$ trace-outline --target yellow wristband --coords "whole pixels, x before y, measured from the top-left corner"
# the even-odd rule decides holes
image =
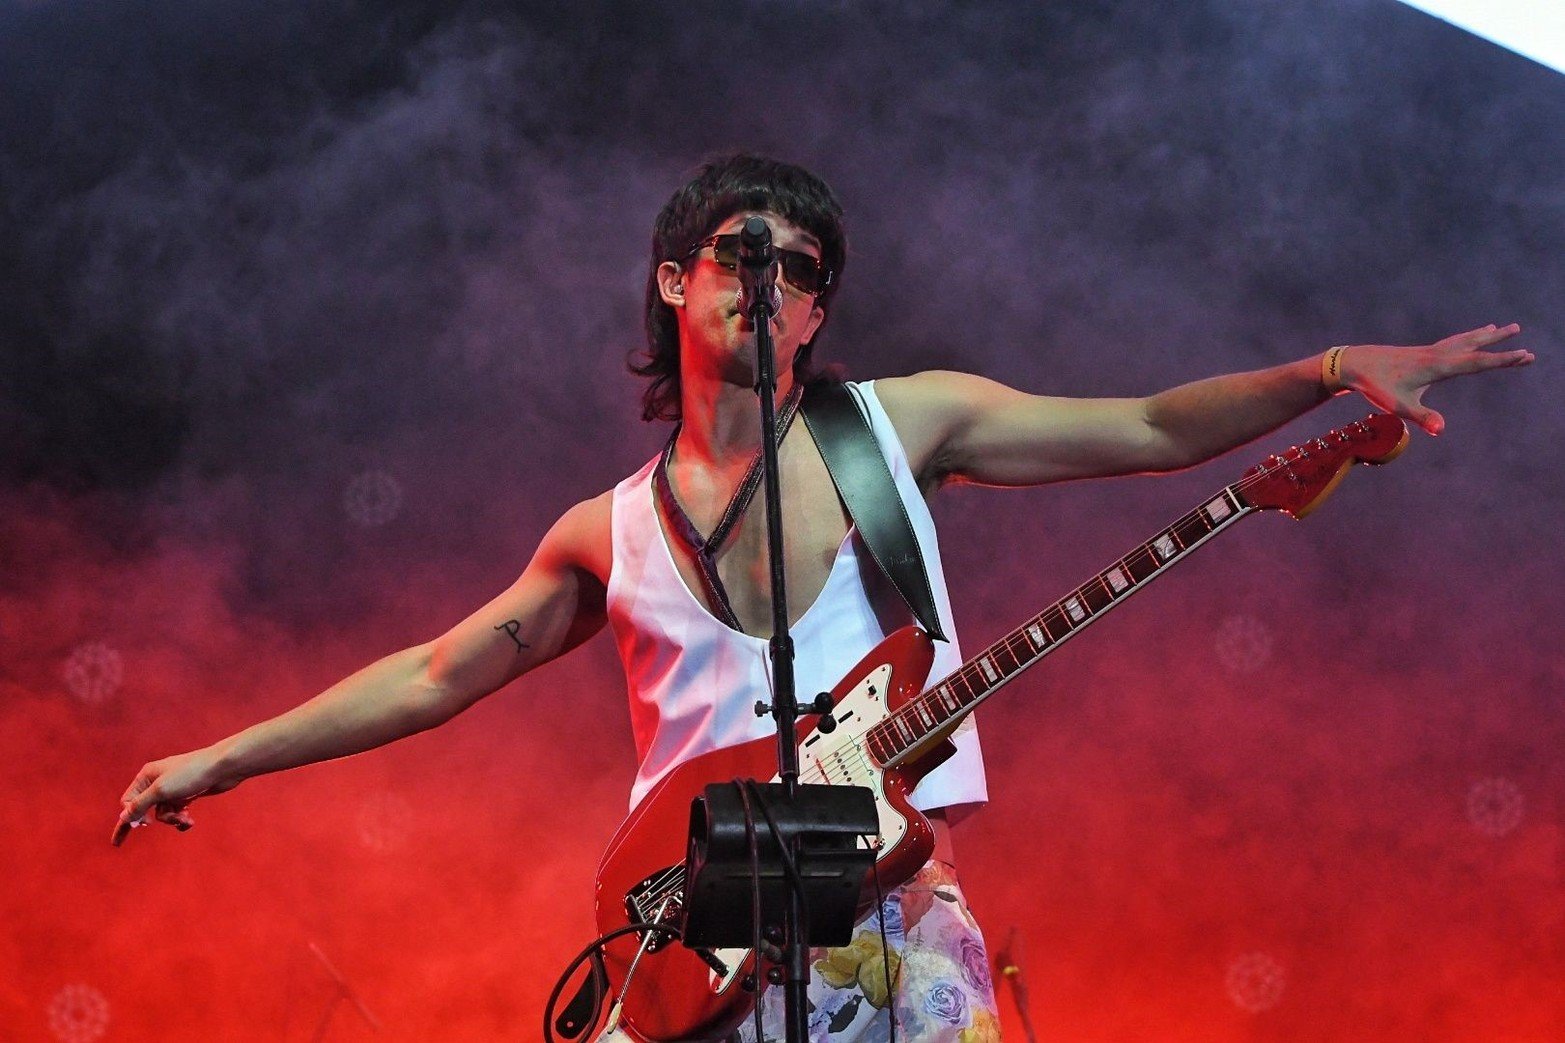
[[[1335,395],[1347,388],[1342,379],[1341,359],[1348,346],[1343,345],[1330,348],[1322,357],[1322,385],[1328,394]]]

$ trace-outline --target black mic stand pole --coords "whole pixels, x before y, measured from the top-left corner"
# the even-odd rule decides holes
[[[771,326],[776,261],[769,228],[761,217],[751,216],[741,230],[740,275],[744,298],[757,339],[757,387],[760,409],[773,628],[769,648],[773,671],[774,690],[771,711],[777,724],[779,775],[789,800],[796,795],[799,775],[796,728],[798,712],[794,679],[793,646],[788,623],[777,441],[775,424],[776,366]],[[807,1003],[808,965],[803,896],[797,887],[790,887],[784,925],[786,1043],[808,1043]],[[754,953],[755,970],[759,976],[761,953]]]

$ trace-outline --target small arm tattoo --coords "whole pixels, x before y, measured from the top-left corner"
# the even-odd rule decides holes
[[[504,630],[516,645],[518,653],[531,646],[521,640],[518,635],[521,625],[520,620],[510,619],[492,629],[497,630]]]

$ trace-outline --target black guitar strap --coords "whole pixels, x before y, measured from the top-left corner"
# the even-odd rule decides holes
[[[839,382],[825,381],[807,386],[800,411],[830,473],[837,490],[871,556],[902,597],[922,627],[935,639],[948,640],[942,631],[923,557],[903,502],[872,429],[847,386]]]

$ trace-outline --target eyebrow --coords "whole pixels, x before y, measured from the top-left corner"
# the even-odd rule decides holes
[[[815,247],[817,251],[823,251],[822,245],[818,239],[800,228],[799,233],[802,238],[807,244]]]

